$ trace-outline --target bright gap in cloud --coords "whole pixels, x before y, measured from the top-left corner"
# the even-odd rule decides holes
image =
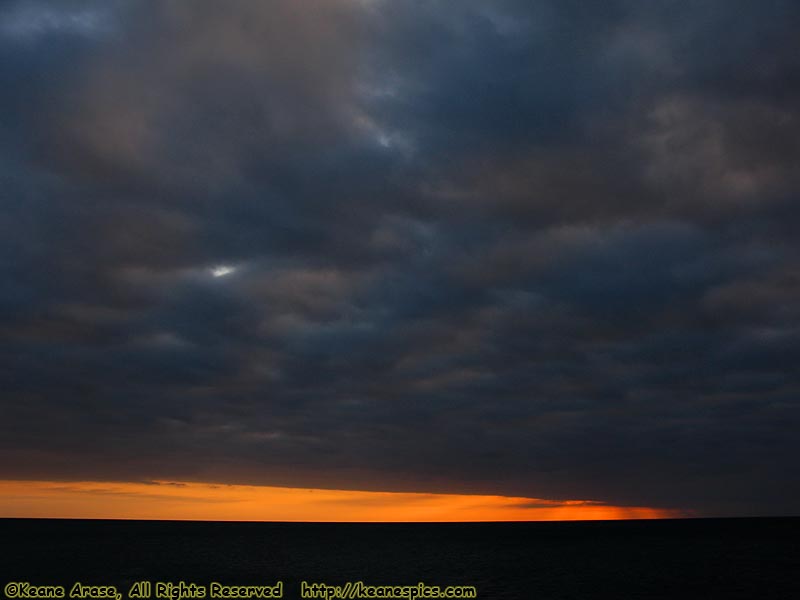
[[[226,265],[217,265],[210,269],[212,276],[217,278],[226,276],[231,274],[235,272],[236,268],[232,266]]]

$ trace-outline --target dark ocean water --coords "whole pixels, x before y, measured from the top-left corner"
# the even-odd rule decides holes
[[[53,520],[0,520],[3,549],[0,570],[3,587],[9,580],[69,587],[75,582],[118,586],[123,596],[135,581],[241,584],[269,584],[284,581],[284,598],[299,598],[300,581],[340,584],[350,581],[381,585],[473,585],[481,599],[751,599],[800,599],[800,518],[768,518],[550,523],[404,524],[319,524]]]

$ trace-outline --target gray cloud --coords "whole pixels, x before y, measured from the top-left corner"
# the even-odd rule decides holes
[[[798,94],[798,10],[792,2],[751,3],[515,2],[288,2],[88,3],[12,2],[0,10],[0,176],[2,180],[0,228],[0,404],[4,477],[197,480],[366,489],[487,493],[694,509],[705,514],[772,514],[797,512],[798,342]]]

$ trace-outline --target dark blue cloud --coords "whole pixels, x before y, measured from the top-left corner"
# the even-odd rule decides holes
[[[0,5],[0,203],[0,368],[3,477],[185,479],[365,489],[477,492],[686,508],[709,514],[773,514],[797,511],[800,490],[791,474],[797,450],[798,226],[798,10],[792,2],[515,2],[318,2],[152,4],[16,2]]]

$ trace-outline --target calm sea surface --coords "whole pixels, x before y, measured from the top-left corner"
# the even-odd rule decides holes
[[[0,582],[3,587],[10,581],[65,586],[67,593],[74,582],[117,586],[125,598],[134,582],[192,582],[207,585],[213,581],[234,585],[272,584],[282,580],[285,598],[300,598],[300,581],[338,584],[361,581],[371,585],[469,585],[477,587],[477,597],[488,599],[753,599],[800,600],[800,518],[766,518],[604,522],[437,524],[319,524],[56,520],[0,520],[3,550],[0,554]]]

